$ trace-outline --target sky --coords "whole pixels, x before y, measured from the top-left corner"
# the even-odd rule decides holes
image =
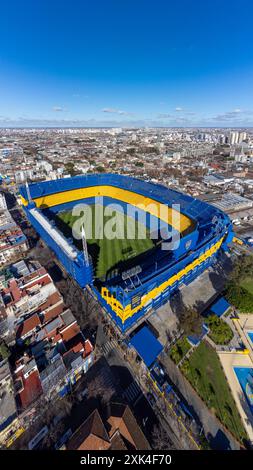
[[[25,126],[117,126],[220,127],[253,127],[253,4],[252,0],[126,0],[13,0],[1,2],[0,55],[0,127]]]

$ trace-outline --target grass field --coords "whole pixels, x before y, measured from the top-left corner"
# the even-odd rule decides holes
[[[118,237],[111,239],[102,236],[106,223],[111,221],[113,216],[104,216],[102,224],[97,210],[95,213],[95,206],[92,204],[92,224],[89,218],[85,218],[83,222],[85,230],[89,253],[92,257],[96,277],[102,279],[107,275],[114,272],[120,266],[122,262],[126,262],[150,249],[154,246],[154,242],[149,237],[149,232],[147,229],[147,236],[143,239],[138,239],[138,233],[145,228],[141,223],[117,211],[117,227],[121,227],[121,232]],[[65,211],[57,214],[55,221],[60,230],[68,237],[72,236],[72,230],[73,225],[81,216],[72,216],[72,211]],[[82,242],[73,238],[75,244],[80,250],[82,246]]]
[[[245,289],[251,294],[253,295],[253,279],[251,278],[247,278],[243,280],[242,280],[240,284],[241,284],[241,286]]]
[[[234,434],[241,443],[246,438],[246,434],[234,401],[232,396],[217,354],[206,342],[202,341],[202,342],[191,355],[190,358],[184,361],[181,368],[187,378],[207,405],[217,416],[227,429]]]

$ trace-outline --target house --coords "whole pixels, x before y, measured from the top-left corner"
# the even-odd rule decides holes
[[[108,450],[111,444],[110,439],[100,415],[97,408],[77,430],[73,435],[69,441],[67,445],[67,450]]]
[[[16,395],[16,399],[18,408],[23,410],[30,406],[34,402],[36,401],[43,392],[40,377],[36,363],[34,359],[27,358],[24,356],[21,360],[17,362],[17,366],[14,372],[14,388]]]
[[[96,408],[84,422],[74,433],[66,445],[66,450],[131,450],[149,450],[150,446],[146,438],[137,423],[128,405],[117,403],[111,403],[106,418],[103,419]]]
[[[17,340],[22,339],[20,340],[25,340],[25,339],[30,337],[36,330],[40,325],[41,327],[41,322],[39,317],[37,313],[35,313],[35,314],[31,316],[18,325],[16,331],[16,336]]]
[[[1,277],[1,297],[6,310],[6,314],[10,317],[14,317],[18,319],[36,313],[43,313],[44,317],[43,322],[49,321],[63,311],[63,303],[62,298],[47,271],[36,262],[26,262],[22,261],[10,266]],[[54,311],[50,308],[54,306],[58,306]]]

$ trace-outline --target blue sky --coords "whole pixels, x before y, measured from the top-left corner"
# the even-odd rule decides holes
[[[0,126],[66,125],[95,126],[107,125],[130,126],[134,125],[155,126],[253,126],[253,33],[252,28],[253,0],[176,0],[74,0],[70,1],[48,0],[13,0],[1,3],[0,52]]]

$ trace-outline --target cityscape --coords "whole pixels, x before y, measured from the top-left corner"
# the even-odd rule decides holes
[[[48,35],[41,47],[41,69],[33,52],[39,40],[35,25],[30,25],[35,42],[28,47],[26,30],[17,47],[17,60],[13,55],[13,37],[0,58],[3,67],[0,108],[0,449],[16,456],[16,451],[67,451],[63,455],[73,455],[70,451],[81,451],[86,464],[101,463],[108,467],[119,462],[114,455],[139,455],[139,464],[156,464],[159,455],[165,465],[173,462],[174,451],[193,451],[191,455],[219,455],[218,451],[248,451],[253,449],[253,111],[252,90],[249,85],[253,61],[246,30],[252,6],[247,0],[247,14],[235,35],[239,51],[246,47],[246,53],[236,58],[223,35],[221,19],[216,17],[210,5],[205,6],[226,54],[223,62],[210,63],[216,47],[216,37],[209,43],[210,30],[203,11],[199,13],[196,0],[192,8],[204,23],[198,27],[210,55],[196,63],[193,56],[198,39],[194,30],[195,20],[187,0],[182,0],[182,23],[191,39],[185,43],[174,25],[168,36],[176,41],[167,54],[168,41],[159,27],[172,15],[179,19],[181,8],[159,0],[153,12],[141,1],[132,20],[130,4],[126,7],[126,22],[122,21],[122,6],[115,12],[114,0],[109,0],[107,9],[98,1],[99,13],[87,2],[77,2],[80,16],[61,10],[58,15],[65,27],[69,23],[68,42],[57,24],[62,43],[57,42],[56,32],[52,30],[55,4],[50,21],[42,27]],[[22,11],[15,1],[14,24],[30,9],[27,4]],[[96,16],[101,30],[86,48]],[[31,19],[47,16],[50,6],[46,0],[45,11],[32,10]],[[233,1],[226,21],[231,25],[237,21],[235,5]],[[125,43],[127,20],[132,21],[132,37]],[[177,75],[163,60],[169,57],[178,69]],[[59,49],[52,64],[50,44]],[[150,42],[150,24],[158,38]],[[139,31],[146,39],[141,53]],[[184,65],[177,58],[183,50],[186,56]],[[66,63],[59,62],[65,46]],[[128,73],[122,60],[124,56],[129,62]],[[235,70],[237,64],[242,73],[240,81]],[[114,34],[103,25],[115,26]],[[147,23],[137,26],[138,17]],[[6,5],[6,19],[11,15]],[[88,28],[82,30],[81,19]],[[85,61],[92,68],[87,72]],[[113,43],[116,36],[121,44]],[[78,55],[85,50],[85,58]]]

